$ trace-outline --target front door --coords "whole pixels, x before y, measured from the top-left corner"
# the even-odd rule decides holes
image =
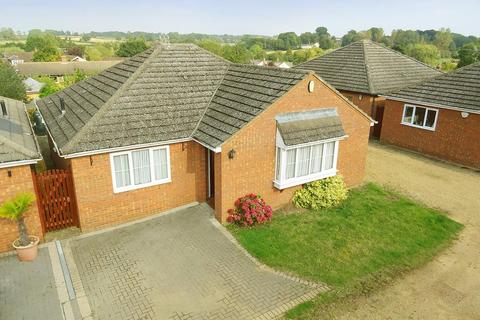
[[[215,203],[214,199],[215,191],[215,182],[214,175],[215,177],[214,162],[214,157],[215,153],[212,151],[207,149],[207,201],[209,205],[213,208],[214,208],[214,203]]]

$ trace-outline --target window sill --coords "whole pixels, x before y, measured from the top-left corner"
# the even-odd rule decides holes
[[[318,174],[301,177],[287,180],[288,181],[283,181],[273,180],[274,187],[280,190],[300,185],[317,180],[318,180],[334,176],[338,173],[336,169],[332,169]]]
[[[165,179],[157,181],[152,182],[147,184],[135,185],[120,188],[116,188],[114,187],[113,191],[115,194],[134,190],[146,188],[158,185],[169,183],[171,182],[171,178],[167,178],[169,179]]]
[[[435,128],[425,127],[421,126],[408,123],[402,123],[404,122],[400,123],[405,126],[421,129],[429,131],[435,131]]]

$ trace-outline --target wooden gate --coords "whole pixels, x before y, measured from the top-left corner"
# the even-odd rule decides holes
[[[45,232],[62,229],[68,227],[75,226],[79,227],[79,222],[72,176],[70,170],[53,169],[38,174],[34,174],[35,180],[35,185],[41,221]]]

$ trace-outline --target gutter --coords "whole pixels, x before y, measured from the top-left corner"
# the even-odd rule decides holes
[[[0,163],[0,168],[6,168],[18,166],[34,164],[43,159],[30,159],[28,160],[22,160],[10,162],[2,163]]]
[[[393,96],[383,95],[381,96],[387,99],[398,101],[402,102],[411,103],[422,105],[429,107],[440,108],[444,109],[457,111],[462,112],[466,112],[474,114],[480,114],[480,110],[474,110],[470,109],[453,107],[444,105],[426,102],[410,99],[406,99]]]

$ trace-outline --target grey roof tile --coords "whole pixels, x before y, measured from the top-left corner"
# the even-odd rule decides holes
[[[23,102],[3,97],[0,97],[0,101],[4,101],[7,109],[7,115],[5,118],[0,110],[0,164],[24,160],[35,160],[41,158],[31,127],[25,107]]]
[[[390,96],[408,100],[427,103],[456,108],[467,111],[480,111],[480,62],[478,62],[459,69],[453,72],[441,75],[423,82],[420,84],[408,87],[394,93],[388,94]]]
[[[65,90],[36,102],[62,155],[67,154],[139,144],[173,140],[193,137],[200,142],[216,148],[306,76],[308,72],[300,70],[288,70],[233,64],[194,45],[186,44],[173,44],[158,46],[118,64]],[[60,109],[60,96],[65,100],[66,112],[63,116]]]
[[[362,40],[336,50],[323,56],[308,61],[295,67],[296,68],[312,70],[338,90],[343,90],[366,93],[375,95],[388,93],[442,74],[442,72],[416,60],[384,46],[369,40]]]

